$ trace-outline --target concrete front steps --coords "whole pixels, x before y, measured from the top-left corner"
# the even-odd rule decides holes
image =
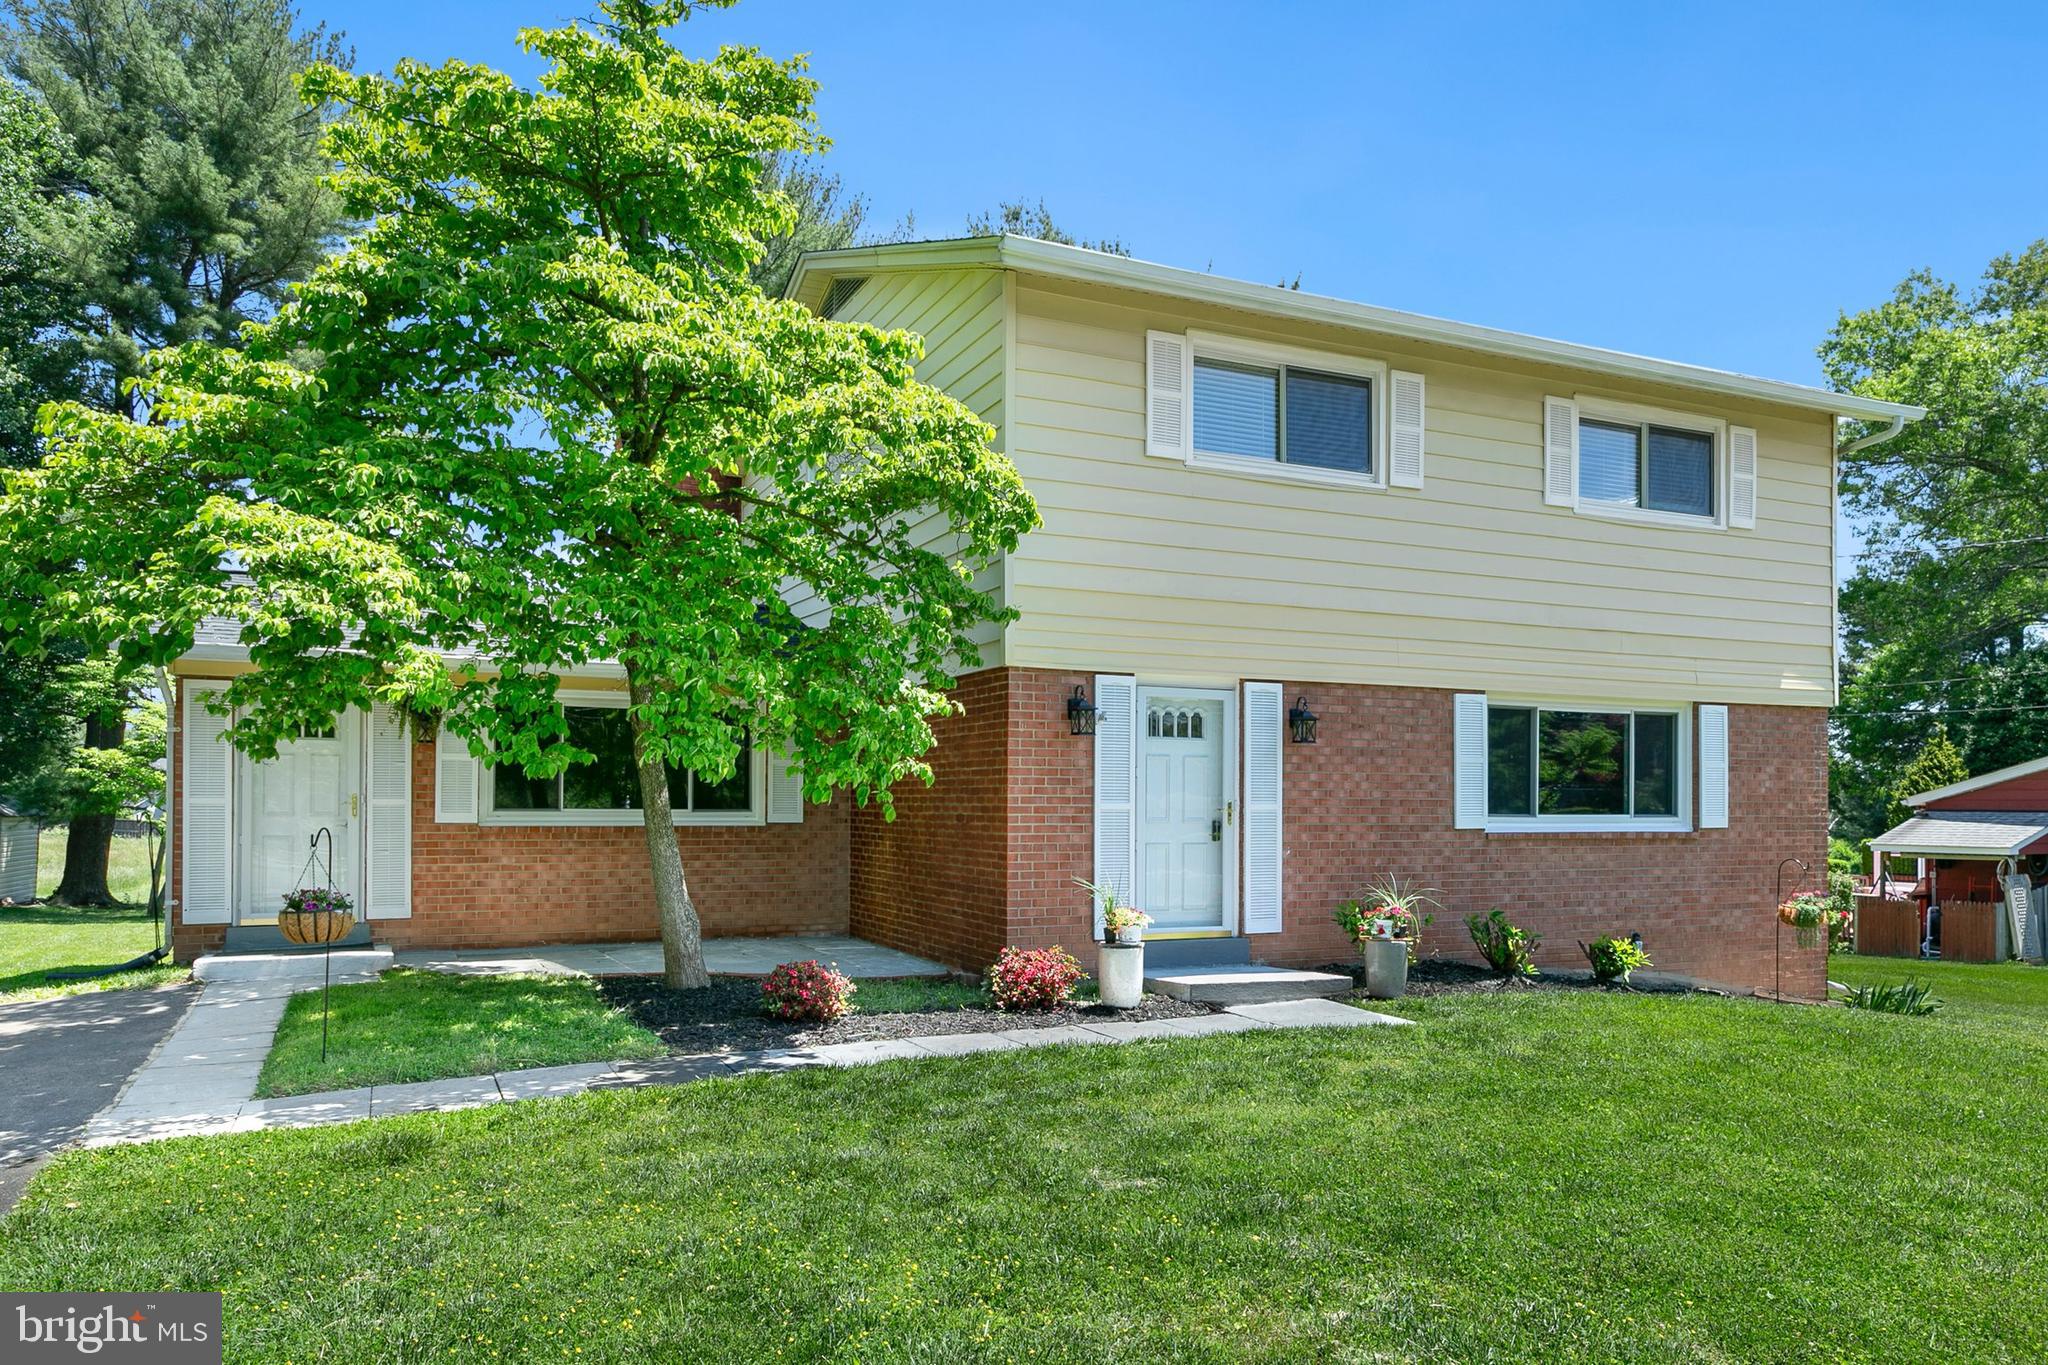
[[[1188,1001],[1223,1007],[1348,996],[1354,987],[1353,977],[1335,974],[1246,963],[1207,966],[1165,967],[1145,976],[1144,989]]]
[[[265,952],[219,953],[203,955],[192,964],[195,978],[210,983],[290,982],[304,986],[319,986],[330,966],[334,982],[370,980],[393,965],[394,955],[390,947],[335,947],[328,963],[328,954],[320,950]]]

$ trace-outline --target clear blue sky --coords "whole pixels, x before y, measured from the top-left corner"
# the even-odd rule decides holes
[[[1015,196],[1042,197],[1069,232],[1120,237],[1142,258],[1259,281],[1293,280],[1319,293],[1800,382],[1820,381],[1813,348],[1840,310],[1872,305],[1915,267],[1973,279],[1990,257],[2048,234],[2048,6],[2032,3],[1496,7],[1393,3],[1004,4],[755,0],[683,25],[677,41],[695,52],[729,41],[810,57],[831,166],[886,225],[914,211],[921,236],[958,235],[968,215]],[[304,0],[306,16],[342,27],[366,69],[459,57],[532,76],[512,30],[588,14],[577,4]]]

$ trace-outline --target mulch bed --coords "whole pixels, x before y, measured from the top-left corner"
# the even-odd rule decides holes
[[[822,1046],[830,1044],[1047,1027],[1094,1022],[1139,1021],[1211,1014],[1211,1007],[1147,993],[1137,1009],[1117,1010],[1094,1004],[1071,1004],[1054,1010],[1011,1013],[988,1008],[940,1008],[922,1011],[872,1014],[857,1012],[828,1025],[775,1020],[762,1014],[760,982],[751,978],[714,978],[711,987],[697,991],[672,992],[655,976],[608,976],[599,979],[599,989],[607,1002],[630,1013],[637,1023],[655,1033],[678,1055]]]
[[[1481,965],[1446,959],[1422,959],[1411,964],[1406,995],[1416,997],[1525,990],[1570,990],[1631,991],[1642,994],[1686,994],[1693,988],[1673,982],[1639,980],[1629,987],[1599,985],[1587,974],[1559,975],[1548,971],[1534,978],[1507,979]],[[1363,990],[1366,970],[1361,962],[1327,964],[1321,971],[1352,976]]]

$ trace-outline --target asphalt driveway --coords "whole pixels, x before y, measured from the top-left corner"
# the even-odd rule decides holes
[[[91,1116],[109,1104],[196,999],[199,987],[190,983],[145,989],[114,990],[0,1006],[0,1212],[12,1206],[34,1165],[77,1138]]]

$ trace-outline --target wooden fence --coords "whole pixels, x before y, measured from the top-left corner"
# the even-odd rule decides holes
[[[1856,951],[1859,956],[1919,957],[1921,939],[1917,903],[1912,901],[1885,899],[1873,896],[1857,896]]]
[[[1987,963],[1997,961],[1998,919],[2006,910],[1999,903],[1976,901],[1954,901],[1941,903],[1940,946],[1942,960]]]

